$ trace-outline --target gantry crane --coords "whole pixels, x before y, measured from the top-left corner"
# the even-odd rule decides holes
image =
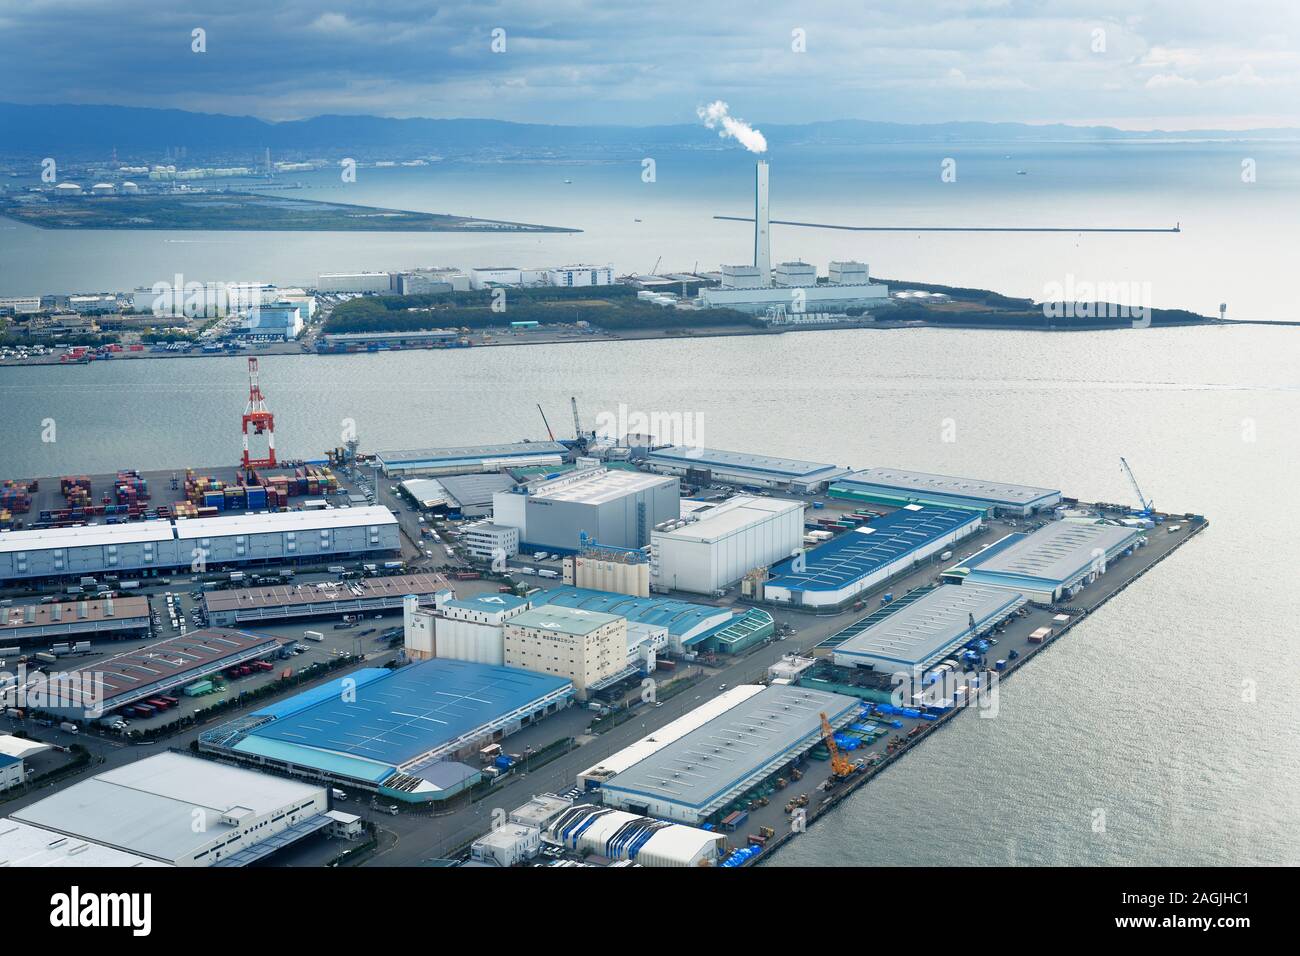
[[[844,779],[851,775],[855,768],[851,761],[841,753],[834,739],[834,734],[826,714],[820,713],[822,735],[830,755],[832,774],[837,779]]]
[[[274,416],[268,409],[258,381],[258,361],[256,357],[248,357],[250,391],[248,403],[242,417],[243,446],[242,465],[246,475],[250,475],[255,470],[261,468],[273,468],[277,465],[274,438]],[[267,435],[268,450],[265,458],[251,459],[249,447],[249,428],[251,424],[255,435]]]
[[[1154,502],[1145,497],[1138,484],[1131,468],[1124,457],[1120,457],[1122,468],[1139,500],[1141,510],[1136,512],[1139,516],[1146,517],[1150,517],[1154,511]]]

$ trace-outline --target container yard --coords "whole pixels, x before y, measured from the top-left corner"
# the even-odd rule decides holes
[[[330,502],[345,501],[347,492],[328,464],[305,463],[255,470],[251,476],[238,467],[145,471],[127,469],[116,473],[6,480],[0,491],[0,530],[54,528],[90,524],[114,524],[153,518],[201,517],[295,508],[308,498],[324,498]]]

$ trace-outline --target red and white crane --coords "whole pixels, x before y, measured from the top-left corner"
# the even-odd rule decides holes
[[[246,474],[260,468],[275,468],[277,463],[275,450],[273,414],[268,409],[258,381],[258,362],[256,357],[248,357],[250,391],[248,403],[242,417],[243,447],[242,465]],[[253,435],[267,435],[268,452],[265,458],[256,459],[250,458],[249,441],[249,426],[253,426]]]

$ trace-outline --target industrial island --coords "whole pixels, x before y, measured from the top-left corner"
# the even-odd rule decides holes
[[[1078,283],[1047,291],[1042,303],[983,290],[875,278],[867,263],[849,259],[830,261],[824,275],[806,261],[771,262],[767,162],[759,161],[755,172],[753,262],[723,265],[716,271],[664,272],[617,274],[609,264],[576,263],[541,267],[506,265],[318,274],[314,288],[283,288],[263,281],[197,282],[178,276],[127,292],[67,293],[0,297],[0,364],[85,364],[91,361],[262,353],[331,355],[500,345],[568,343],[597,340],[781,333],[832,329],[933,327],[1057,331],[1180,326],[1224,322],[1184,310],[1154,308],[1139,285]],[[439,222],[422,226],[403,225],[405,213],[392,219],[348,206],[305,203],[311,216],[344,216],[354,230],[382,220],[391,228],[564,231],[550,227],[426,216]],[[308,228],[275,223],[299,212],[284,200],[246,195],[247,209],[216,193],[210,199],[231,218],[228,227],[275,210],[260,228]],[[100,197],[33,198],[27,205],[47,216],[60,209],[69,228],[85,211],[114,208],[135,198],[107,194]],[[203,197],[175,201],[186,210]]]
[[[575,401],[573,437],[477,446],[363,451],[356,440],[310,461],[277,458],[273,421],[253,369],[242,456],[219,468],[7,479],[0,491],[0,646],[0,858],[16,865],[145,866],[348,865],[737,867],[755,865],[947,723],[973,711],[996,714],[998,685],[1208,525],[1202,515],[1158,512],[1123,461],[1137,503],[1081,503],[1055,489],[881,467],[860,468],[661,442],[645,434],[598,435],[583,429]]]

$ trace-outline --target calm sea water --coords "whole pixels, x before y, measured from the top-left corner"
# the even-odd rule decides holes
[[[1212,527],[1110,603],[1004,687],[997,720],[964,717],[891,769],[773,859],[776,864],[1129,864],[1300,863],[1300,707],[1294,689],[1297,511],[1291,498],[1300,484],[1300,329],[1214,328],[1065,334],[925,330],[814,332],[771,337],[511,347],[350,357],[266,357],[262,371],[283,454],[313,458],[337,443],[345,420],[353,420],[367,449],[544,436],[534,403],[542,402],[553,425],[568,421],[566,401],[575,395],[588,422],[625,402],[630,411],[699,414],[704,443],[859,466],[889,465],[1056,486],[1085,499],[1132,500],[1117,459],[1125,454],[1159,508],[1204,512]],[[212,359],[97,363],[83,368],[0,368],[4,476],[234,463],[240,450],[238,420],[247,394],[243,361]],[[45,419],[55,420],[56,442],[40,440]],[[1093,832],[1098,809],[1105,812],[1105,832]],[[941,440],[951,418],[957,441]]]
[[[1290,275],[1300,212],[1300,144],[1197,143],[792,147],[777,142],[770,153],[773,217],[854,225],[1183,226],[1179,235],[998,235],[836,232],[777,226],[773,230],[774,261],[802,258],[825,272],[830,259],[866,260],[878,276],[979,287],[1040,299],[1054,283],[1121,283],[1159,307],[1179,307],[1213,315],[1224,301],[1232,318],[1300,319],[1295,300],[1278,282]],[[282,195],[577,227],[581,234],[503,237],[466,235],[43,231],[0,219],[0,295],[131,289],[182,275],[186,281],[272,281],[283,285],[312,284],[321,272],[398,269],[435,265],[549,265],[578,261],[610,262],[620,272],[717,268],[720,263],[750,261],[750,227],[711,219],[712,215],[752,213],[753,156],[734,148],[657,152],[654,183],[643,183],[641,156],[614,162],[436,164],[422,168],[360,169],[356,184],[343,185],[335,172],[286,175],[309,186]],[[956,159],[956,182],[940,182],[943,159]],[[1242,183],[1242,160],[1255,160],[1256,182]]]

